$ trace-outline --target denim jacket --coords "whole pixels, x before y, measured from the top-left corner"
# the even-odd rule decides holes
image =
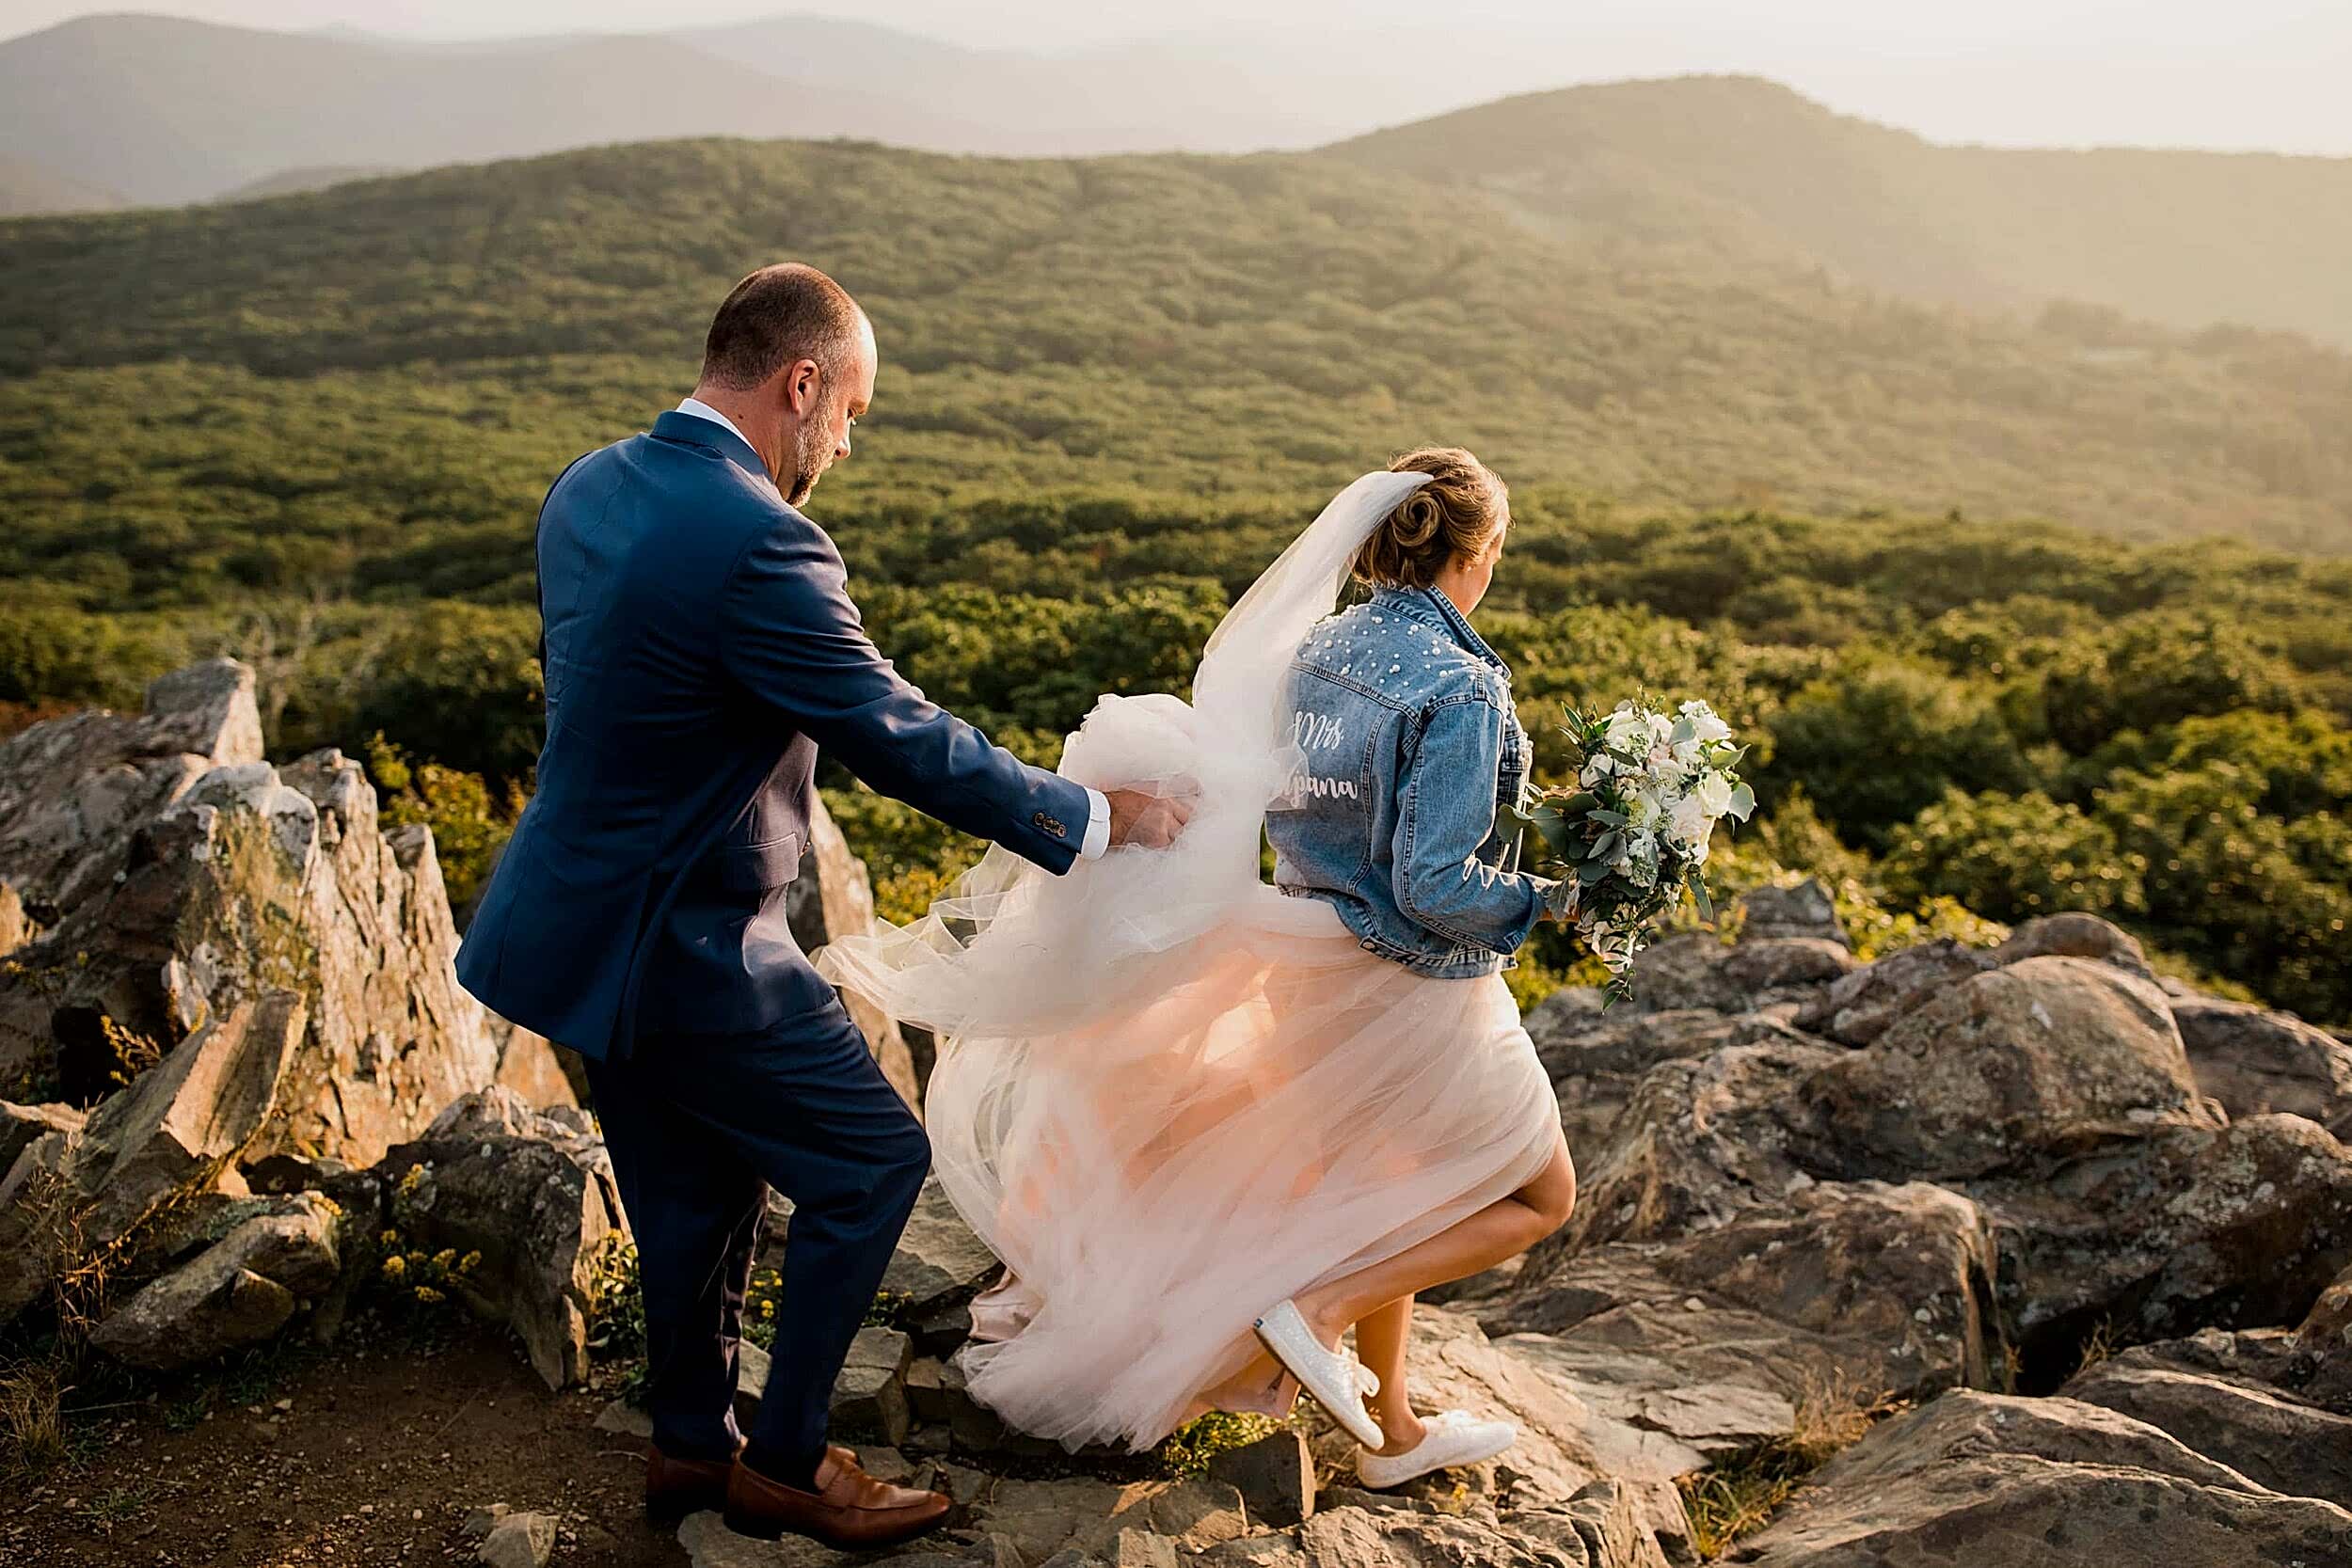
[[[1497,830],[1497,806],[1519,804],[1530,759],[1529,742],[1513,711],[1508,669],[1441,592],[1382,588],[1369,601],[1322,622],[1304,640],[1291,669],[1285,718],[1302,758],[1266,818],[1280,891],[1330,902],[1363,948],[1436,977],[1473,977],[1497,974],[1540,919],[1551,880],[1516,872],[1516,839]]]

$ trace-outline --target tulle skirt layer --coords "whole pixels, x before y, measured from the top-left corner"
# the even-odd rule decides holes
[[[938,1172],[953,1203],[1008,1266],[1007,1279],[975,1305],[976,1345],[966,1352],[973,1394],[1020,1430],[1064,1442],[1149,1446],[1203,1409],[1286,1409],[1295,1390],[1260,1354],[1251,1321],[1271,1304],[1391,1257],[1527,1184],[1549,1164],[1560,1126],[1554,1096],[1502,978],[1430,979],[1363,951],[1327,905],[1262,888],[1212,930],[1155,958],[1152,980],[1122,1003],[1097,1003],[1073,1028],[1013,1038],[972,1035],[946,1042],[926,1104]]]

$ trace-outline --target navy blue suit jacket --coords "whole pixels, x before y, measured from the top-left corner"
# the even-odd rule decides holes
[[[534,793],[477,910],[456,959],[459,981],[495,1012],[596,1058],[627,1056],[640,1036],[759,1031],[830,1003],[832,993],[791,940],[783,897],[800,864],[819,746],[876,789],[1060,874],[1073,861],[1089,819],[1083,787],[1020,761],[908,685],[866,638],[831,538],[785,500],[751,448],[721,424],[670,411],[652,429],[580,458],[557,480],[543,506],[536,533],[548,718]]]

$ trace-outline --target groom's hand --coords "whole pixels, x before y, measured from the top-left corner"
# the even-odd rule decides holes
[[[1162,849],[1172,844],[1189,819],[1193,808],[1191,796],[1165,796],[1132,790],[1110,790],[1104,792],[1109,807],[1111,845]]]

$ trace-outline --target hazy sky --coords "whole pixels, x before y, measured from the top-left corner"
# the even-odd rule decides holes
[[[259,27],[305,28],[340,24],[382,33],[447,38],[587,30],[644,30],[801,11],[831,12],[977,45],[1060,50],[1175,37],[1255,49],[1301,68],[1342,74],[1368,51],[1408,54],[1462,84],[1461,102],[1582,80],[1740,70],[1781,79],[1838,109],[1949,139],[2024,145],[2126,144],[2269,149],[2352,155],[2352,0],[870,0],[856,8],[819,0],[162,0],[147,8]],[[0,0],[0,37],[32,30],[94,8],[70,0]]]

